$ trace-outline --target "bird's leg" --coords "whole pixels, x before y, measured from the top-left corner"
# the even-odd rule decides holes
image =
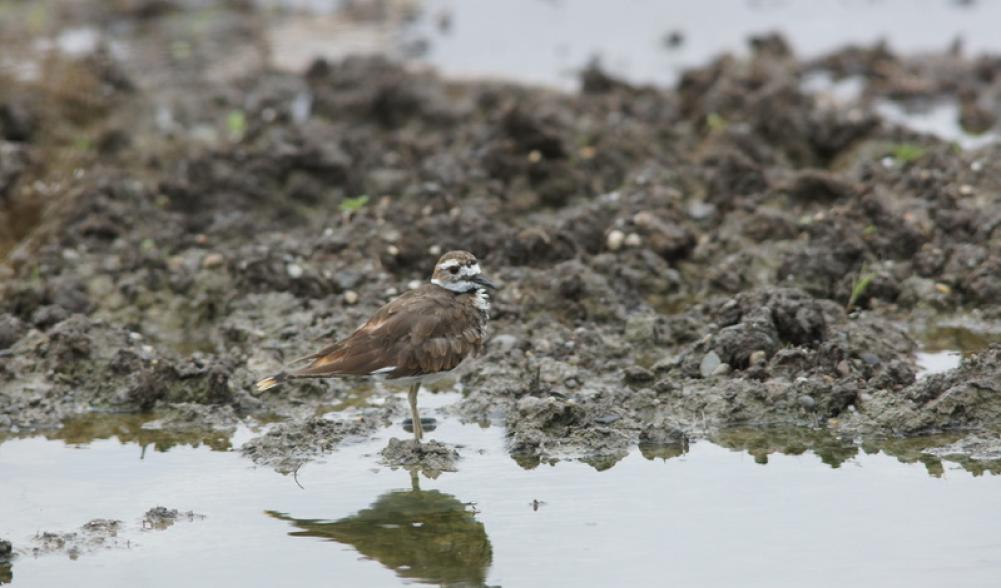
[[[419,415],[417,405],[417,397],[420,386],[420,382],[415,382],[410,388],[408,396],[410,406],[412,415],[412,423],[415,440],[420,443],[423,433],[420,416]]]

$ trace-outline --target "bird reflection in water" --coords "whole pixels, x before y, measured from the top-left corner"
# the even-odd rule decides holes
[[[453,496],[436,490],[420,490],[417,475],[415,471],[411,475],[412,489],[386,492],[367,508],[355,514],[336,521],[317,519],[297,519],[282,513],[268,512],[270,516],[290,523],[301,530],[290,532],[291,536],[320,538],[351,546],[363,555],[395,571],[399,577],[426,583],[457,587],[477,587],[485,585],[486,575],[492,560],[492,548],[483,524],[475,519],[475,513]]]

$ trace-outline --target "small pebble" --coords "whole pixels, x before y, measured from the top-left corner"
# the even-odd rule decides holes
[[[343,293],[343,299],[345,303],[349,305],[353,305],[357,303],[359,299],[358,293],[352,290],[348,290]]]
[[[422,285],[422,282],[418,280],[411,280],[408,284],[408,289],[413,290],[417,289],[418,288]]]
[[[303,268],[299,265],[294,263],[289,263],[286,268],[288,276],[293,279],[301,278],[304,272]]]
[[[730,373],[731,369],[730,365],[726,363],[722,363],[716,367],[713,371],[711,375],[714,376],[726,375],[726,374]]]
[[[218,253],[208,253],[202,260],[202,267],[206,269],[211,269],[221,267],[224,263],[224,258],[222,254]]]
[[[754,366],[760,365],[765,363],[767,359],[767,355],[765,351],[761,350],[758,350],[751,353],[749,357],[749,365]]]
[[[394,257],[398,255],[399,255],[400,251],[398,247],[394,245],[389,245],[386,249],[386,251],[389,255]]]
[[[700,372],[703,378],[711,377],[715,371],[722,363],[720,357],[713,351],[711,351],[705,354],[700,363]]]
[[[836,369],[839,375],[846,377],[850,376],[852,372],[850,364],[847,360],[842,360],[837,364]]]
[[[860,353],[860,358],[867,364],[873,367],[877,367],[882,363],[878,356],[870,352],[866,352],[861,354]]]
[[[440,245],[433,245],[428,248],[428,253],[433,256],[437,256],[441,255],[442,251],[442,249]]]
[[[618,251],[623,245],[625,238],[625,234],[621,231],[617,230],[613,230],[607,235],[606,242],[607,248],[611,251]]]
[[[491,339],[490,344],[492,348],[496,348],[504,352],[512,349],[518,344],[518,339],[514,335],[506,334],[498,334]]]
[[[629,247],[639,247],[642,243],[642,238],[636,233],[630,233],[625,239],[625,245]]]
[[[385,292],[385,296],[390,297],[398,296],[399,292],[396,287],[389,287]]]
[[[798,402],[804,409],[811,410],[816,407],[816,401],[811,396],[807,395],[803,395],[798,398]]]

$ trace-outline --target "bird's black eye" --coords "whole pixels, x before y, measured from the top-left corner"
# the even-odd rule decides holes
[[[449,268],[449,272],[454,275],[455,274],[457,274],[459,270],[458,266],[453,266]]]

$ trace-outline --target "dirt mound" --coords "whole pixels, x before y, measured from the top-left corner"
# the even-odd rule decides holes
[[[466,419],[506,423],[512,452],[543,458],[585,454],[616,456],[636,442],[705,434],[734,424],[832,425],[898,432],[997,425],[988,389],[992,350],[952,374],[915,381],[914,342],[906,333],[907,322],[974,305],[997,317],[1001,271],[998,145],[967,151],[882,121],[873,105],[879,100],[943,96],[962,88],[966,126],[986,127],[1001,62],[949,54],[925,62],[896,56],[884,48],[854,48],[802,63],[779,36],[755,38],[749,58],[726,56],[684,74],[676,88],[634,87],[593,65],[576,96],[494,82],[453,82],[376,57],[317,62],[300,75],[249,65],[243,75],[212,77],[207,68],[178,68],[167,81],[146,78],[142,66],[110,56],[53,58],[48,86],[14,80],[0,85],[0,196],[10,252],[0,300],[0,429],[53,427],[66,416],[96,410],[175,410],[177,418],[226,428],[245,416],[292,418],[243,447],[253,460],[289,471],[352,436],[371,435],[392,410],[370,409],[334,421],[315,417],[320,408],[358,392],[354,382],[304,382],[258,398],[248,393],[253,380],[359,325],[373,310],[426,275],[442,250],[470,249],[505,287],[494,299],[489,350],[478,369],[464,377],[464,400],[450,409]],[[806,88],[804,79],[815,74],[863,77],[864,95],[845,105]],[[109,99],[78,110],[62,86],[77,78],[102,90]]]

